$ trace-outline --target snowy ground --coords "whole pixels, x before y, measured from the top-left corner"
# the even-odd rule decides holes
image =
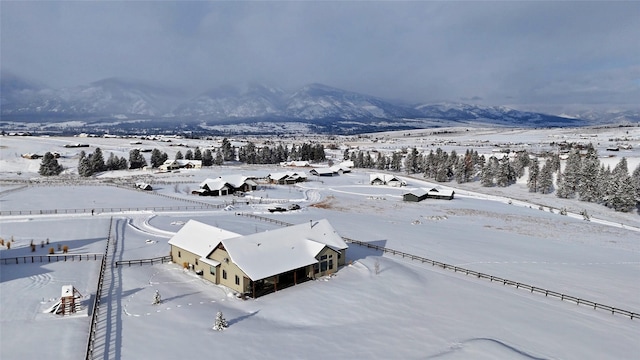
[[[401,202],[402,189],[368,185],[368,172],[360,171],[331,178],[314,178],[299,186],[268,186],[245,198],[201,198],[188,194],[204,178],[236,173],[265,175],[282,169],[270,167],[227,166],[206,170],[157,175],[168,181],[181,181],[156,187],[154,194],[110,186],[33,186],[13,192],[21,183],[0,186],[0,211],[35,211],[31,214],[0,216],[0,238],[15,238],[10,251],[2,247],[0,257],[31,256],[30,240],[37,244],[36,255],[45,255],[50,246],[67,245],[71,254],[103,253],[112,216],[112,237],[117,240],[108,261],[164,256],[170,251],[166,240],[190,218],[244,234],[275,229],[276,225],[236,215],[240,211],[296,223],[325,218],[344,236],[640,313],[640,215],[615,213],[601,206],[558,199],[554,196],[530,196],[520,183],[505,189],[485,189],[473,184],[457,189],[454,201]],[[351,244],[346,257],[352,262],[330,278],[306,283],[253,300],[239,300],[223,288],[207,282],[173,264],[107,268],[98,331],[98,358],[123,358],[231,357],[243,359],[322,358],[328,355],[352,358],[489,359],[503,358],[524,359],[635,359],[640,351],[640,321],[483,280]],[[100,261],[67,262],[0,265],[0,358],[83,358]],[[4,178],[23,179],[38,177],[23,164],[39,163],[12,155],[79,140],[72,138],[2,138],[0,164]],[[59,296],[61,285],[73,284],[84,297],[85,311],[65,319],[42,313]],[[283,200],[302,205],[299,211],[271,215],[266,208]],[[180,210],[194,202],[227,203],[226,210]],[[129,142],[119,139],[88,139],[106,149],[125,148]],[[222,311],[230,325],[224,332],[212,331],[216,311]],[[102,209],[92,216],[90,212],[39,214],[41,209]],[[575,214],[586,207],[595,219],[588,223]],[[408,188],[433,185],[407,176]],[[566,207],[574,213],[564,217],[548,209]],[[163,295],[162,305],[151,305],[155,289]],[[179,210],[149,211],[140,207],[173,207]],[[133,176],[129,173],[102,175],[108,177]],[[532,142],[534,136],[527,133],[522,141]],[[40,248],[40,243],[49,239],[50,245]]]

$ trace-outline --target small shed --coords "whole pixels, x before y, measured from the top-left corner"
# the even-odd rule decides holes
[[[416,189],[413,189],[407,193],[403,194],[403,201],[415,202],[419,202],[424,200],[426,199],[428,194],[427,190],[420,188]]]

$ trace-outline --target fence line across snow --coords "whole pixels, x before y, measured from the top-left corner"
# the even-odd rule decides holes
[[[488,280],[494,282],[515,287],[515,288],[528,290],[532,293],[537,293],[558,298],[563,301],[567,301],[586,306],[611,312],[611,314],[620,314],[628,317],[632,319],[640,317],[640,314],[630,311],[584,299],[558,292],[503,278],[452,265],[430,259],[416,255],[372,244],[345,237],[343,238],[346,242],[354,244],[409,259],[413,261],[418,261],[449,270],[466,275]],[[290,226],[294,224],[253,214],[243,213],[237,213],[237,215],[251,218],[273,223],[283,226]]]

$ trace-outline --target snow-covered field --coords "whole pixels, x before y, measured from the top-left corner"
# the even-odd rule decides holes
[[[257,299],[239,300],[227,289],[211,284],[173,264],[114,267],[115,261],[168,255],[168,238],[190,218],[245,235],[277,228],[275,224],[237,215],[245,212],[297,224],[324,218],[343,236],[639,313],[640,307],[640,215],[616,213],[600,205],[528,193],[524,182],[505,188],[483,188],[474,183],[461,187],[457,183],[434,184],[406,175],[407,187],[454,186],[457,197],[452,201],[426,200],[416,204],[401,201],[406,189],[368,185],[369,173],[363,170],[328,178],[310,177],[310,181],[294,186],[266,186],[245,197],[202,198],[189,194],[203,179],[227,174],[266,175],[283,169],[273,166],[227,166],[169,174],[135,171],[102,174],[99,178],[123,181],[135,178],[161,180],[152,193],[97,183],[32,185],[23,189],[24,181],[35,178],[40,161],[20,158],[21,153],[67,150],[60,162],[74,170],[78,149],[60,148],[65,143],[86,142],[103,150],[125,157],[132,146],[129,139],[4,137],[0,141],[0,168],[5,182],[0,187],[0,211],[22,212],[0,217],[0,238],[14,240],[10,250],[0,246],[0,258],[48,254],[48,248],[67,244],[70,254],[104,253],[112,217],[110,250],[97,329],[95,357],[112,359],[218,357],[280,359],[315,359],[333,357],[364,359],[636,359],[640,351],[640,320],[511,287],[351,244],[346,255],[350,263],[330,278],[307,282]],[[84,358],[100,261],[75,261],[0,265],[0,359],[43,358]],[[598,131],[602,156],[612,137],[629,136],[635,149],[625,153],[633,170],[640,158],[640,131],[634,127],[604,131],[594,129],[460,132],[440,142],[444,135],[386,136],[383,140],[345,139],[350,145],[386,151],[404,146],[455,148],[460,154],[467,143],[487,144],[511,141],[541,147],[553,137]],[[73,285],[83,296],[83,311],[65,318],[43,313],[58,298],[62,285]],[[271,214],[267,207],[285,201],[300,204],[302,210]],[[221,311],[231,326],[222,332],[211,330],[217,312]],[[229,205],[220,210],[184,209],[195,202]],[[142,145],[169,152],[179,150],[159,142]],[[161,305],[151,305],[156,289],[163,295]],[[585,222],[577,213],[586,208],[593,219]],[[567,217],[548,209],[568,208]],[[620,151],[615,158],[602,158],[614,164],[623,155]],[[35,252],[28,246],[33,239]]]

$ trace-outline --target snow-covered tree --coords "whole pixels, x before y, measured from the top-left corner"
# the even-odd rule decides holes
[[[530,192],[537,192],[538,190],[538,186],[540,170],[539,163],[537,158],[533,158],[530,162],[529,167],[529,176],[527,184]]]
[[[210,149],[205,149],[205,150],[202,155],[202,166],[209,166],[213,165],[213,155]]]
[[[553,162],[547,161],[543,166],[538,177],[538,187],[539,191],[543,194],[550,194],[553,190],[553,169],[555,166]]]
[[[597,202],[602,199],[602,195],[599,190],[598,181],[598,177],[600,165],[595,149],[588,151],[586,156],[582,161],[578,186],[579,199],[582,201],[593,202]]]
[[[104,157],[102,153],[102,150],[98,147],[97,147],[92,155],[88,156],[90,157],[90,163],[93,173],[104,171],[106,168]]]
[[[78,174],[83,177],[88,177],[92,175],[93,173],[88,157],[84,156],[80,158],[78,165]]]
[[[146,160],[142,154],[139,150],[140,149],[132,149],[129,154],[129,159],[130,169],[135,169],[142,168],[147,165],[147,164]]]
[[[223,316],[222,312],[218,311],[216,315],[215,323],[214,324],[213,329],[217,331],[221,331],[228,327],[228,324],[226,320]]]
[[[156,148],[154,148],[151,153],[150,161],[153,168],[157,168],[161,166],[168,158],[168,155],[164,152],[161,151]]]
[[[46,152],[41,163],[39,170],[39,174],[43,176],[48,176],[59,175],[63,171],[63,167],[59,164],[57,160],[51,152]]]
[[[158,290],[156,290],[154,296],[152,304],[155,305],[157,305],[161,303],[161,296]]]
[[[184,159],[184,156],[180,150],[179,149],[175,155],[174,159],[176,160],[180,160]]]

